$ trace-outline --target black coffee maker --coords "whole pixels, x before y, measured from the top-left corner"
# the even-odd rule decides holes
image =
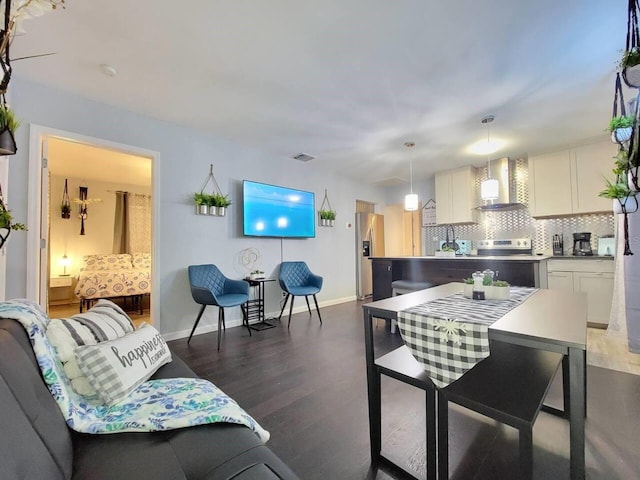
[[[590,241],[591,236],[591,232],[581,232],[579,233],[573,233],[574,246],[573,247],[573,256],[592,256],[593,254]]]

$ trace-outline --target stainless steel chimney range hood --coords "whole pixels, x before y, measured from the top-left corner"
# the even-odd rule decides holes
[[[486,201],[482,204],[476,207],[477,210],[488,211],[499,210],[503,211],[524,208],[524,204],[518,202],[517,197],[517,193],[516,160],[506,157],[490,161],[490,169],[492,178],[498,179],[499,185],[498,199]]]

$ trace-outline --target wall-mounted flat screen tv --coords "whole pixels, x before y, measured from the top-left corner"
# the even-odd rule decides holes
[[[256,236],[294,238],[315,238],[315,195],[311,192],[284,187],[243,180],[243,232],[245,236]]]

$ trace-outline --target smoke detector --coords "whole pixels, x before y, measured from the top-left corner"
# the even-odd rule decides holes
[[[302,162],[307,162],[316,158],[316,157],[313,156],[305,153],[299,153],[293,156],[292,157],[292,158]]]

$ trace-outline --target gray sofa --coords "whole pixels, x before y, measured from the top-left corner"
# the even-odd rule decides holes
[[[82,480],[121,480],[130,478],[138,480],[218,479],[249,480],[269,480],[274,479],[293,480],[298,478],[249,428],[233,424],[217,423],[161,432],[104,434],[98,435],[80,434],[69,429],[57,405],[44,383],[27,335],[22,326],[14,320],[0,319],[0,479],[51,480],[65,479]],[[196,377],[187,365],[174,355],[172,362],[162,367],[152,378]]]

